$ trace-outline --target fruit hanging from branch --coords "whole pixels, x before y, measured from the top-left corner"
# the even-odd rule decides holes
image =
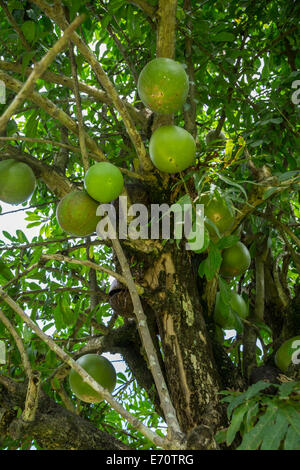
[[[8,159],[0,162],[0,200],[9,204],[20,204],[28,200],[34,191],[36,184],[36,178],[31,168],[25,163],[12,159]]]
[[[119,168],[109,162],[98,162],[90,167],[88,171],[86,172],[84,180],[84,185],[87,192],[92,198],[101,203],[109,203],[116,199],[122,192],[124,184],[123,176]]]
[[[170,173],[175,173],[180,172],[195,164],[196,146],[195,140],[191,134],[183,128],[173,125],[168,125],[166,126],[162,126],[155,130],[150,139],[149,148],[150,157],[155,167],[163,172]]]
[[[84,191],[77,190],[69,193],[61,199],[56,210],[56,216],[58,223],[62,230],[71,235],[78,236],[87,236],[93,234],[96,230],[97,224],[101,218],[95,215],[98,205],[99,204]]]
[[[208,193],[200,197],[199,203],[204,205],[204,216],[212,222],[217,228],[220,234],[221,235],[232,227],[234,222],[235,216],[234,208],[232,204],[228,204],[224,198],[218,198],[214,196],[211,197]],[[208,223],[207,222],[206,226],[212,238],[218,238],[213,226]]]
[[[241,295],[236,292],[231,292],[229,304],[226,309],[221,300],[220,292],[217,292],[216,299],[214,314],[214,321],[220,326],[225,329],[236,329],[238,323],[240,323],[238,317],[243,319],[247,318],[249,312],[247,304]]]
[[[243,243],[239,241],[234,245],[230,247],[223,250],[222,255],[222,263],[220,269],[220,274],[224,277],[233,277],[238,276],[242,274],[249,268],[251,261],[251,257],[248,249]]]
[[[151,110],[156,113],[163,114],[172,114],[180,110],[185,102],[189,91],[189,80],[184,68],[180,63],[168,58],[156,58],[151,61],[144,67],[139,76],[138,83],[138,93],[143,103]]]
[[[300,364],[300,336],[296,336],[289,339],[282,344],[276,352],[274,359],[276,365],[282,372],[286,373],[291,363]]]
[[[97,382],[111,393],[113,392],[116,384],[116,372],[111,362],[106,358],[97,354],[86,354],[75,361]],[[103,397],[84,381],[78,373],[71,369],[69,376],[69,381],[70,387],[75,396],[84,402],[93,403],[98,403],[103,401]]]

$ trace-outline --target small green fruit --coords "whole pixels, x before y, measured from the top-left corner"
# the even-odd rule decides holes
[[[0,200],[9,204],[20,204],[29,199],[35,189],[36,183],[36,178],[31,168],[25,163],[12,159],[0,161]]]
[[[220,326],[225,329],[236,329],[237,325],[237,321],[236,316],[237,315],[241,318],[245,319],[249,314],[248,307],[243,297],[235,292],[231,292],[230,300],[230,304],[226,311],[222,304],[220,298],[220,293],[218,292],[216,296],[216,300],[214,314],[214,321]]]
[[[193,136],[183,128],[173,125],[162,126],[155,130],[150,139],[149,148],[150,157],[155,167],[159,169],[160,171],[168,173],[175,173],[183,171],[195,163],[196,145]]]
[[[109,203],[119,197],[123,189],[124,182],[122,173],[117,167],[109,162],[98,162],[89,168],[89,169],[86,173],[84,180],[84,185],[87,192],[92,198],[101,203]]]
[[[220,235],[221,235],[232,227],[234,222],[235,217],[234,208],[231,204],[229,207],[224,199],[219,199],[214,196],[212,197],[208,194],[204,194],[200,199],[200,204],[204,204],[204,216],[212,222],[216,226],[219,231]],[[206,223],[206,226],[209,232],[214,238],[218,238],[216,232],[212,226]]]
[[[87,354],[80,357],[76,362],[98,382],[102,387],[106,389],[112,394],[116,384],[116,372],[110,361],[104,357],[97,354]],[[69,381],[70,387],[75,396],[77,396],[82,401],[90,403],[97,403],[103,401],[103,397],[84,381],[78,373],[72,369],[71,370],[69,376]]]
[[[296,336],[289,339],[282,344],[276,352],[274,359],[276,365],[283,373],[287,372],[289,366],[293,360],[298,362],[294,362],[295,364],[299,364],[300,358],[300,336]]]
[[[236,244],[230,247],[223,250],[222,255],[222,263],[220,269],[220,274],[224,277],[233,277],[238,276],[242,274],[249,268],[251,261],[251,257],[249,252],[246,246],[241,242],[237,242]]]
[[[100,219],[96,214],[98,203],[83,191],[77,190],[69,193],[61,199],[56,210],[56,216],[58,223],[62,230],[71,235],[83,237],[93,234],[96,230],[97,225]]]

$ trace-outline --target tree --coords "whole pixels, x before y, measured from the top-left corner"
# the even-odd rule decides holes
[[[0,80],[6,91],[6,104],[0,104],[0,160],[12,158],[29,164],[38,181],[30,202],[22,204],[29,227],[40,227],[40,234],[29,242],[21,228],[14,234],[2,232],[0,275],[1,286],[0,337],[8,356],[0,371],[0,435],[3,449],[21,448],[62,449],[145,449],[300,448],[299,401],[299,367],[296,360],[284,375],[276,366],[273,356],[284,341],[300,334],[299,179],[299,102],[297,88],[300,73],[298,7],[295,2],[258,1],[124,0],[28,1],[0,0],[1,43]],[[195,251],[186,249],[186,239],[163,239],[105,239],[95,235],[81,238],[68,235],[58,225],[55,212],[58,201],[73,190],[83,189],[84,175],[92,164],[107,160],[122,170],[128,204],[170,204],[198,203],[203,193],[234,207],[234,223],[225,233],[215,232],[217,222],[206,219],[204,243]],[[137,92],[138,76],[145,65],[156,57],[167,57],[183,63],[189,78],[189,94],[183,108],[173,115],[157,115],[143,105]],[[161,126],[174,124],[185,129],[195,138],[197,149],[195,165],[180,173],[171,174],[159,172],[149,159],[148,146],[152,133]],[[118,387],[112,395],[103,389],[74,361],[84,353],[120,354],[128,369],[118,373]],[[215,296],[219,291],[224,314],[229,311],[232,291],[242,295],[250,311],[246,318],[236,317],[235,333],[228,337],[214,321]],[[219,273],[223,251],[241,241],[251,255],[251,265],[238,276],[226,278]],[[78,401],[71,392],[67,379],[71,367],[104,396],[105,401],[95,405]],[[212,130],[227,137],[212,147],[204,138]]]

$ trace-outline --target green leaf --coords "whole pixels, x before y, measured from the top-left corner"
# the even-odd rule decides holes
[[[277,450],[279,447],[287,431],[288,427],[288,422],[284,416],[278,412],[276,418],[275,425],[271,428],[269,432],[266,433],[263,439],[260,450]]]
[[[220,276],[218,280],[220,295],[220,299],[222,302],[224,304],[229,306],[230,305],[231,295],[231,291],[230,287],[227,282],[225,282]]]
[[[220,42],[224,42],[228,41],[231,42],[235,40],[235,35],[229,32],[224,31],[219,33],[213,38],[213,41]]]
[[[260,417],[256,425],[247,433],[243,436],[243,440],[241,444],[236,450],[258,450],[264,438],[268,437],[270,433],[273,433],[275,419],[278,409],[274,404],[270,404],[267,409],[265,413]]]
[[[221,249],[225,249],[230,247],[236,244],[240,239],[238,236],[234,235],[228,235],[230,236],[225,236],[220,239],[217,243],[217,247]]]
[[[230,425],[227,431],[226,438],[226,442],[227,446],[231,445],[236,435],[236,434],[239,430],[245,414],[247,412],[248,408],[248,403],[245,403],[237,408],[234,412],[231,421]]]
[[[14,276],[12,272],[5,262],[4,261],[0,259],[0,275],[7,281],[11,280]]]
[[[71,326],[75,323],[76,319],[76,317],[74,313],[70,307],[70,299],[68,293],[66,293],[60,298],[58,303],[61,311],[62,316],[62,320],[65,327]]]
[[[293,407],[290,405],[288,405],[281,408],[281,412],[289,423],[291,427],[299,438],[300,440],[300,416],[299,411],[298,411]]]
[[[240,394],[233,399],[229,405],[227,409],[227,414],[228,418],[230,418],[232,411],[239,405],[244,401],[248,401],[252,399],[254,397],[259,394],[259,392],[270,386],[270,384],[263,381],[258,381],[257,383],[252,385],[244,392]]]
[[[235,187],[239,189],[240,193],[241,191],[245,197],[246,201],[248,198],[247,194],[245,190],[241,185],[236,182],[231,180],[230,178],[226,177],[225,176],[218,173],[217,172],[218,177],[222,180],[227,184]]]
[[[26,39],[29,43],[32,43],[34,41],[35,37],[36,30],[36,26],[35,22],[31,21],[26,21],[22,24],[21,29]]]
[[[288,429],[284,443],[284,450],[299,450],[300,448],[300,435],[290,426]]]
[[[221,264],[222,260],[221,252],[214,244],[210,244],[209,251],[207,258],[201,262],[200,267],[199,265],[198,273],[201,277],[204,275],[206,276],[207,280],[212,280],[212,279],[219,268]]]

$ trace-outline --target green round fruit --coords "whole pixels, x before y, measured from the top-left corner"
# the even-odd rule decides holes
[[[200,198],[200,204],[204,204],[204,216],[208,218],[218,229],[221,235],[222,234],[231,228],[233,225],[235,217],[234,210],[233,206],[229,207],[224,199],[220,200],[215,197],[211,197],[207,194]],[[212,226],[208,224],[206,224],[209,233],[213,235],[217,235],[216,232]]]
[[[77,190],[67,194],[67,195],[62,198],[57,207],[56,212],[56,216],[58,223],[62,230],[71,235],[78,236],[87,236],[93,234],[96,230],[97,225],[100,219],[96,214],[98,203],[83,191]]]
[[[87,354],[80,357],[76,362],[98,382],[102,387],[106,389],[112,394],[116,384],[116,372],[110,361],[104,357],[97,354]],[[69,376],[69,381],[70,387],[75,396],[84,402],[93,403],[97,403],[103,401],[103,397],[84,381],[77,372],[71,369]]]
[[[35,189],[36,183],[36,178],[31,168],[25,163],[11,159],[0,161],[0,200],[9,204],[20,204],[29,199]]]
[[[249,315],[248,307],[243,297],[235,292],[231,293],[229,309],[225,310],[221,303],[220,298],[220,293],[218,292],[216,296],[216,300],[214,314],[214,319],[215,323],[225,329],[236,329],[237,323],[235,313],[241,318],[245,318]]]
[[[192,135],[183,128],[173,125],[166,126],[162,126],[155,130],[150,139],[149,148],[150,157],[155,167],[163,172],[170,173],[176,173],[182,171],[191,166],[195,163],[196,147],[195,141]]]
[[[226,143],[226,137],[224,133],[223,132],[219,132],[221,133],[217,135],[215,129],[211,129],[207,134],[205,138],[206,144],[211,147],[215,147],[217,148],[224,147]]]
[[[189,79],[182,65],[179,63],[169,58],[156,58],[151,61],[144,67],[139,76],[138,83],[138,93],[143,103],[154,112],[161,114],[172,114],[180,110],[186,100],[189,89]]]
[[[98,162],[89,168],[85,175],[84,184],[86,190],[92,198],[101,203],[109,203],[118,198],[122,191],[124,183],[123,176],[120,170],[114,165],[108,162]]]
[[[292,361],[292,357],[295,352],[295,359],[298,361],[300,358],[300,336],[296,336],[289,339],[282,344],[276,352],[274,359],[277,367],[283,372],[287,372],[288,368]]]
[[[237,242],[236,244],[230,247],[223,250],[222,255],[222,263],[220,269],[220,274],[224,277],[233,277],[238,276],[242,274],[249,268],[251,261],[251,257],[249,252],[246,246],[241,242]]]

